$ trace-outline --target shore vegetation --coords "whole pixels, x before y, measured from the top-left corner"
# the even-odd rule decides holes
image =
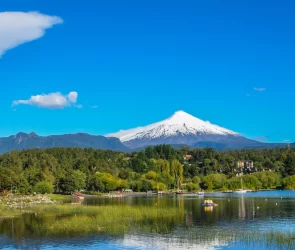
[[[76,191],[95,194],[100,194],[118,191],[123,192],[127,190],[137,192],[177,190],[186,190],[193,192],[202,189],[206,191],[241,189],[241,178],[244,188],[255,190],[276,188],[285,189],[295,189],[295,148],[233,150],[235,151],[216,151],[212,149],[191,149],[184,147],[176,149],[168,145],[158,145],[133,153],[125,153],[106,150],[101,150],[74,148],[33,149],[20,151],[13,151],[0,156],[0,192],[19,194],[31,194],[35,193],[46,194],[71,194]]]

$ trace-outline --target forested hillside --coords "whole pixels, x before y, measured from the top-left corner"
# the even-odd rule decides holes
[[[295,148],[264,149],[258,150],[241,150],[221,152],[210,149],[192,149],[184,148],[177,150],[168,145],[159,145],[134,153],[123,153],[107,150],[69,148],[36,149],[10,152],[0,156],[0,189],[18,193],[30,193],[34,192],[45,193],[70,193],[80,189],[90,192],[106,192],[130,188],[134,191],[160,190],[177,189],[178,181],[182,184],[181,188],[189,191],[202,189],[213,190],[235,189],[240,188],[240,178],[243,178],[244,187],[253,189],[272,188],[279,186],[286,188],[295,188]],[[236,163],[240,161],[253,161],[253,169],[239,169]]]

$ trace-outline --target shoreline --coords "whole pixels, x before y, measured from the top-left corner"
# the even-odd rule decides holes
[[[159,193],[155,192],[151,193],[142,192],[118,193],[112,192],[114,193],[101,193],[100,195],[90,194],[84,193],[84,196],[91,197],[95,196],[96,197],[100,197],[119,196],[144,196],[163,195],[181,195],[194,194],[198,195],[198,191],[194,192],[178,193],[175,191],[173,192],[167,192]],[[287,191],[287,190],[291,191],[293,190],[285,189],[262,189],[258,190],[247,190],[247,193],[259,192],[270,191]],[[203,190],[204,194],[217,193],[235,193],[235,190],[217,190],[215,191],[204,191]],[[200,196],[202,196],[203,195],[199,195]]]
[[[32,205],[45,204],[55,204],[63,201],[70,200],[77,197],[73,195],[53,194],[37,194],[35,195],[16,195],[0,196],[0,208],[2,204],[2,206],[12,208],[22,208],[27,207]],[[204,194],[198,194],[198,192],[176,193],[177,192],[149,193],[144,192],[112,193],[92,194],[83,193],[84,198],[107,198],[128,197],[140,197],[161,196],[178,195],[182,196],[189,195],[195,195],[201,197],[205,195],[216,194],[237,194],[233,191],[204,191]],[[293,191],[295,190],[283,189],[261,189],[263,190],[251,191],[247,191],[246,193],[268,192],[271,191]]]

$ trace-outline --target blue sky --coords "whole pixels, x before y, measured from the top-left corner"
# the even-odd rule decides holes
[[[247,137],[274,142],[295,141],[295,118],[294,114],[295,82],[294,68],[295,60],[295,1],[252,1],[220,0],[202,1],[194,0],[186,1],[160,0],[138,1],[104,0],[65,1],[49,0],[11,0],[1,2],[0,13],[0,80],[1,87],[0,98],[0,136],[6,136],[20,131],[29,132],[34,131],[41,135],[81,132],[96,134],[105,134],[152,123],[166,118],[178,110],[183,110],[199,118],[241,133]],[[50,97],[55,99],[57,106],[52,106]],[[35,96],[52,93],[52,95],[39,98]],[[34,11],[39,13],[28,13]]]

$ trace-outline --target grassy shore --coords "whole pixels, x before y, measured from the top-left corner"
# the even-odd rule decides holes
[[[56,201],[64,201],[69,200],[71,199],[71,195],[54,194],[53,194],[49,194],[47,195],[51,200]]]

